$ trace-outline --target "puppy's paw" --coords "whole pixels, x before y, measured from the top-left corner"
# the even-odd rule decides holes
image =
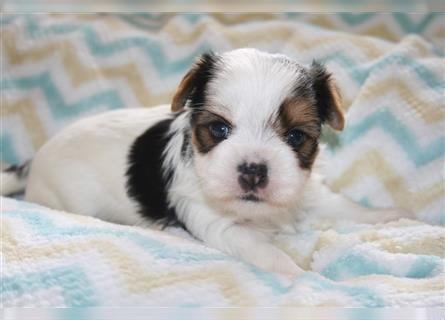
[[[286,278],[293,279],[306,271],[302,269],[285,253],[272,245],[264,245],[256,248],[255,249],[252,255],[251,253],[248,261],[261,269],[270,272],[277,273],[286,277]]]

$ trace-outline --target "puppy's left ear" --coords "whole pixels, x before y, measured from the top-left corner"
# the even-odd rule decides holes
[[[345,123],[344,112],[341,106],[341,97],[337,87],[334,82],[331,75],[322,64],[321,64],[313,60],[310,70],[310,74],[312,79],[312,83],[315,93],[317,107],[322,120],[334,129],[339,131],[343,130]]]
[[[182,79],[174,95],[171,106],[171,110],[174,112],[178,111],[184,108],[188,100],[194,96],[200,100],[204,100],[204,93],[205,87],[209,80],[210,80],[215,68],[215,64],[217,59],[217,55],[211,51],[201,55],[195,62],[192,67]]]

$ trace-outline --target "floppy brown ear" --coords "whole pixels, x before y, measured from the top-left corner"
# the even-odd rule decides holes
[[[323,122],[327,123],[333,129],[341,131],[345,125],[345,121],[344,112],[341,105],[341,97],[338,89],[330,73],[326,70],[324,66],[319,63],[314,61],[311,66],[310,72],[316,97],[316,102],[319,113]]]
[[[192,90],[193,86],[194,79],[196,76],[197,71],[195,67],[194,67],[188,71],[181,81],[173,97],[171,105],[171,111],[174,112],[181,110],[185,105]]]
[[[202,54],[183,78],[180,83],[173,97],[171,105],[171,110],[175,112],[180,110],[186,106],[188,100],[192,98],[193,95],[201,96],[201,99],[204,94],[205,86],[211,77],[215,66],[216,55],[212,52]]]

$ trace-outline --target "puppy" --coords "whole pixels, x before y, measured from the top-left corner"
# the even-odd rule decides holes
[[[368,223],[383,222],[401,217],[397,210],[372,210],[364,208],[331,191],[322,184],[320,175],[313,169],[319,148],[319,141],[322,125],[328,125],[336,130],[342,130],[345,122],[340,103],[340,96],[330,74],[319,64],[304,66],[283,55],[266,53],[253,49],[239,49],[221,54],[208,53],[200,57],[181,82],[171,104],[148,109],[128,109],[109,112],[80,121],[64,130],[49,141],[38,151],[32,162],[26,187],[25,199],[53,208],[129,225],[180,224],[194,236],[211,246],[265,270],[295,276],[303,272],[286,254],[270,243],[271,236],[278,231],[291,229],[302,215],[348,219]],[[24,169],[3,172],[4,190],[17,191],[23,186]]]

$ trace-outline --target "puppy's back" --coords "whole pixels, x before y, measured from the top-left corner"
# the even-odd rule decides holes
[[[135,139],[150,127],[159,121],[169,117],[170,106],[163,105],[155,108],[137,108],[112,111],[81,120],[68,127],[52,138],[38,151],[32,162],[25,194],[26,200],[44,205],[56,209],[91,216],[122,223],[142,224],[143,223],[134,206],[134,202],[127,197],[126,184],[127,157],[131,146]]]

